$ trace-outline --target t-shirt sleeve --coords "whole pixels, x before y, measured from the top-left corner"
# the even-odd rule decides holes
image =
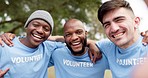
[[[107,39],[104,39],[96,42],[97,47],[101,50],[102,53],[106,54],[106,50],[109,49],[109,48],[111,41]]]
[[[60,42],[52,41],[47,41],[45,42],[47,49],[51,52],[53,52],[55,49],[60,48],[65,46],[64,43]]]

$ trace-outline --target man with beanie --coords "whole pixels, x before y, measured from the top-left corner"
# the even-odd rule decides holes
[[[0,46],[0,72],[4,71],[5,72],[0,74],[0,78],[4,77],[5,78],[47,78],[48,74],[47,73],[47,69],[50,65],[49,62],[52,50],[60,46],[60,44],[59,42],[57,47],[56,44],[56,43],[51,41],[45,41],[50,35],[53,29],[53,20],[51,16],[47,11],[42,10],[38,10],[34,12],[30,15],[30,16],[25,24],[26,33],[27,33],[26,37],[22,38],[15,37],[12,42],[13,42],[14,46],[12,47],[8,46],[5,44],[4,43],[5,47]],[[61,45],[61,46],[63,46],[62,42]]]

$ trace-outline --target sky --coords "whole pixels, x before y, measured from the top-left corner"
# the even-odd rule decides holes
[[[134,11],[135,15],[141,18],[141,20],[139,28],[140,31],[144,31],[148,30],[148,8],[144,1],[145,0],[125,0],[129,2],[131,6]],[[102,2],[109,1],[107,0],[102,0]]]

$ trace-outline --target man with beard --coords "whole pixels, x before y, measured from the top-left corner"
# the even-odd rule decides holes
[[[87,32],[84,27],[83,23],[79,20],[75,19],[71,19],[67,21],[64,26],[64,34],[65,42],[67,47],[65,47],[59,48],[54,51],[52,55],[52,63],[54,64],[55,68],[56,78],[104,78],[104,74],[105,70],[109,68],[108,63],[106,59],[106,57],[102,56],[102,59],[96,62],[95,64],[91,62],[90,58],[89,60],[88,47],[86,45],[87,36]]]

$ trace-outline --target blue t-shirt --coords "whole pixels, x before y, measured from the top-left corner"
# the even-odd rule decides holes
[[[30,48],[24,45],[20,42],[18,38],[14,38],[16,39],[13,39],[14,46],[12,47],[10,47],[6,45],[3,47],[0,46],[0,69],[5,70],[6,68],[10,68],[10,69],[4,76],[4,78],[47,78],[48,74],[47,73],[47,68],[52,65],[49,63],[51,55],[51,52],[57,48],[61,46],[62,46],[62,44],[55,42],[50,41],[46,41],[41,44],[36,48]]]
[[[122,49],[115,45],[115,44],[108,40],[104,40],[97,42],[97,44],[100,49],[105,55],[106,56],[109,63],[110,69],[112,72],[112,74],[113,78],[131,78],[132,72],[134,67],[138,65],[143,63],[146,59],[146,58],[148,55],[148,46],[144,46],[142,43],[142,39],[144,38],[140,37],[134,44],[129,47],[125,49]]]
[[[104,72],[107,68],[108,70],[108,63],[106,58],[103,54],[103,58],[100,60],[95,63],[97,64],[93,64],[90,59],[88,53],[89,52],[87,52],[81,56],[76,56],[72,55],[70,50],[66,47],[61,47],[63,48],[59,48],[54,51],[52,55],[52,59],[54,64],[56,76],[56,78],[104,78]]]

